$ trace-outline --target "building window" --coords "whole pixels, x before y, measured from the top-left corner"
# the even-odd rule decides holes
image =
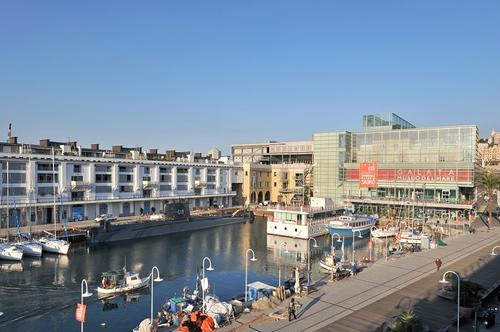
[[[96,174],[96,183],[111,183],[111,175],[109,174]]]
[[[96,186],[95,188],[95,192],[98,193],[111,193],[112,191],[110,186]]]
[[[109,165],[96,165],[95,167],[95,171],[98,172],[111,172],[111,166]]]
[[[277,182],[274,182],[274,187],[277,187]]]
[[[248,176],[248,171],[245,171],[245,176]]]
[[[73,165],[73,173],[81,173],[81,165]]]

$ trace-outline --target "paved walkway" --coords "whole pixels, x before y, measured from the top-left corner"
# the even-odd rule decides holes
[[[375,331],[389,318],[409,307],[414,307],[417,314],[421,315],[431,330],[438,330],[452,320],[456,313],[456,308],[451,302],[435,297],[441,273],[449,269],[455,269],[459,272],[471,274],[479,268],[492,265],[484,262],[492,262],[496,265],[484,274],[482,270],[480,275],[487,275],[491,278],[497,278],[500,261],[498,257],[489,256],[492,246],[500,244],[500,229],[495,229],[488,232],[484,230],[475,234],[449,239],[447,246],[408,255],[402,258],[386,261],[380,260],[354,277],[323,286],[319,291],[299,300],[303,305],[296,321],[273,321],[269,319],[255,319],[263,313],[255,312],[241,316],[236,322],[223,330],[276,331],[315,331],[320,329],[330,331]],[[436,274],[433,259],[439,256],[443,262],[442,272]],[[482,282],[493,282],[487,280]]]

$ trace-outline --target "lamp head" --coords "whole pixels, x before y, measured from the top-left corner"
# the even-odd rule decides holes
[[[363,238],[363,236],[361,234],[357,237],[359,238]]]
[[[336,240],[336,242],[341,243],[343,242],[340,238]]]
[[[155,281],[153,282],[159,282],[163,281],[163,278],[160,278],[159,276],[153,280]]]
[[[212,266],[208,266],[210,267],[206,268],[207,271],[214,271],[215,270]]]
[[[249,260],[254,262],[257,261],[257,258],[253,257]]]
[[[443,277],[439,282],[439,283],[444,284],[449,284],[449,280],[448,282],[444,277],[443,275]]]
[[[82,295],[82,296],[86,298],[89,297],[91,297],[93,294],[87,291]]]
[[[314,248],[318,248],[320,246],[316,244],[313,245]]]

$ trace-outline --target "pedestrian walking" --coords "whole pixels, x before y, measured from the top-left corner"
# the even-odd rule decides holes
[[[442,264],[442,262],[440,258],[436,258],[434,261],[434,262],[436,266],[436,271],[440,271],[439,270]]]
[[[288,317],[289,321],[291,321],[292,315],[295,320],[297,319],[296,314],[296,306],[294,298],[292,298],[288,306]]]

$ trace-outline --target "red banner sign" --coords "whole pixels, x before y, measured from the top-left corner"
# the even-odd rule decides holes
[[[86,317],[86,306],[85,304],[77,303],[77,305],[75,315],[75,319],[80,322],[83,323],[85,323]]]
[[[426,182],[451,183],[455,182],[468,183],[472,183],[473,179],[473,170],[467,169],[404,169],[376,169],[375,165],[376,176],[375,174],[375,184],[378,181],[395,181],[418,182]],[[367,181],[366,176],[366,166],[362,166],[370,163],[360,163],[360,169],[350,169],[346,170],[346,176],[347,180],[356,181],[360,181],[360,187],[368,187],[362,184]]]
[[[360,166],[359,171],[359,182],[360,180],[359,186],[362,188],[376,188],[377,186],[377,167],[376,163],[360,163],[359,166]]]

